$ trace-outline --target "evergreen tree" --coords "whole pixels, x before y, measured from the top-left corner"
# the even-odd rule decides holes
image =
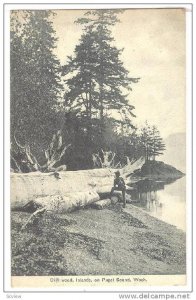
[[[143,150],[143,156],[145,157],[145,161],[154,160],[155,160],[156,156],[162,155],[164,150],[165,150],[165,145],[162,138],[161,139],[160,133],[156,126],[150,126],[147,121],[146,121],[144,126],[141,129],[140,140]]]
[[[162,155],[164,150],[165,150],[165,145],[162,138],[161,139],[160,133],[156,126],[152,126],[151,135],[152,145],[151,143],[150,155],[154,161],[157,155],[158,156]]]
[[[66,80],[68,91],[65,95],[65,105],[70,107],[72,109],[80,109],[79,113],[86,117],[91,124],[93,119],[100,119],[102,126],[104,118],[107,114],[107,110],[118,110],[122,108],[126,109],[132,118],[134,115],[132,111],[134,107],[130,105],[127,96],[129,96],[122,91],[131,90],[131,83],[138,81],[138,78],[130,78],[120,59],[120,55],[122,51],[113,46],[114,39],[111,32],[111,27],[115,25],[118,20],[117,15],[120,11],[112,10],[95,10],[85,13],[85,18],[79,18],[76,23],[84,25],[83,32],[79,43],[75,49],[74,57],[69,57],[69,60],[67,64],[63,69],[63,74],[69,74],[69,78]],[[72,75],[70,78],[70,71]]]
[[[62,88],[60,74],[60,65],[58,60],[55,56],[53,52],[56,40],[55,33],[50,20],[52,13],[46,10],[40,11],[28,11],[24,12],[26,20],[23,20],[20,25],[20,33],[17,32],[19,26],[15,27],[11,33],[11,106],[14,111],[15,119],[12,123],[13,131],[16,132],[17,137],[23,144],[25,143],[38,148],[38,152],[44,148],[59,127],[59,117],[55,110],[55,105],[57,105],[60,94]],[[17,22],[18,15],[13,16],[12,23]]]
[[[151,128],[147,121],[146,121],[144,126],[141,128],[141,132],[140,136],[141,146],[143,150],[143,156],[145,157],[145,161],[148,161],[150,159],[151,155],[152,138],[151,135]]]
[[[24,48],[22,37],[22,32],[23,26],[16,11],[12,11],[10,17],[10,110],[11,132],[11,141],[14,142],[14,133],[16,129],[21,130],[21,126],[23,122],[23,118],[25,107],[25,100],[23,88],[23,84],[26,79],[25,72]]]
[[[134,160],[142,157],[144,152],[143,147],[142,143],[141,145],[141,141],[137,127],[130,135],[128,138],[127,154],[126,154],[129,158]]]

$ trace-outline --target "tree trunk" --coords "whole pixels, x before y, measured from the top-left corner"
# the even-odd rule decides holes
[[[101,125],[103,122],[104,113],[103,100],[103,84],[101,81],[100,86],[100,95],[99,99],[100,103],[100,115]]]
[[[35,172],[23,174],[19,173],[11,173],[11,206],[16,207],[23,206],[32,200],[36,200],[38,198],[42,198],[48,196],[54,196],[59,195],[60,197],[69,196],[69,198],[71,194],[90,192],[89,191],[99,192],[99,189],[105,186],[110,187],[113,185],[114,173],[115,170],[105,169],[96,169],[92,170],[76,171],[72,171],[58,172],[59,176],[55,176],[56,173],[47,173]]]
[[[19,173],[11,173],[11,207],[22,207],[32,200],[40,204],[48,203],[47,206],[55,210],[55,203],[61,207],[59,211],[68,211],[88,204],[99,200],[99,193],[111,192],[110,191],[113,185],[115,169],[98,169],[75,171],[62,171],[58,173],[47,173],[35,172],[23,174]],[[120,169],[121,175],[124,179],[143,164],[143,158],[134,163],[126,166],[124,168]]]

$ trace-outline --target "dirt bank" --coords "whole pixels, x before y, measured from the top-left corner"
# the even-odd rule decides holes
[[[40,221],[33,226],[29,225],[24,231],[21,231],[21,227],[30,215],[28,213],[20,212],[12,212],[12,275],[103,275],[156,274],[185,274],[186,270],[185,239],[185,233],[172,226],[150,216],[136,207],[129,204],[126,209],[122,210],[121,206],[118,202],[115,206],[101,210],[97,210],[92,208],[88,208],[70,213],[61,215],[46,213]]]

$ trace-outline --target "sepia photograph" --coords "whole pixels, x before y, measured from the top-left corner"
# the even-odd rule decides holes
[[[9,14],[10,22],[10,161],[11,273],[13,287],[44,286],[40,278],[70,278],[69,284],[80,282],[92,285],[94,276],[101,276],[97,284],[124,284],[133,285],[138,283],[147,285],[145,277],[155,278],[154,285],[187,285],[186,221],[186,197],[186,12],[184,8],[92,9],[38,9],[12,9]],[[55,286],[56,282],[50,280],[46,285]]]

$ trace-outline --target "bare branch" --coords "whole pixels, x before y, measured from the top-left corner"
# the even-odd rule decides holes
[[[16,160],[15,159],[12,155],[13,154],[9,154],[11,155],[11,159],[12,159],[17,169],[20,173],[22,172],[20,167]]]
[[[56,134],[53,135],[52,140],[49,145],[48,149],[46,149],[44,153],[45,153],[46,162],[44,165],[40,165],[37,160],[35,156],[31,153],[30,146],[25,144],[25,146],[20,145],[17,140],[15,136],[14,136],[16,143],[20,150],[21,148],[23,152],[23,153],[26,157],[25,160],[30,171],[49,171],[54,170],[53,166],[60,161],[63,156],[68,148],[72,145],[70,144],[66,145],[63,145],[63,141],[62,137],[61,130],[58,130]],[[19,165],[13,157],[13,160],[18,170],[21,172],[21,169]],[[64,171],[65,170],[65,166],[63,166]]]
[[[94,166],[98,166],[102,168],[113,168],[114,166],[114,161],[116,154],[111,151],[103,151],[103,149],[101,149],[102,155],[104,157],[101,157],[99,153],[93,154],[92,157],[94,165]]]
[[[26,145],[23,146],[19,144],[19,143],[16,138],[15,133],[14,134],[14,139],[17,146],[22,149],[25,149]]]
[[[32,222],[32,223],[37,219],[41,217],[42,217],[43,213],[45,213],[46,209],[45,207],[43,208],[41,208],[35,211],[28,219],[23,225],[21,228],[21,231],[25,229],[28,224]]]
[[[50,171],[56,163],[60,161],[63,156],[68,148],[72,145],[70,144],[63,146],[61,131],[60,130],[57,132],[58,133],[53,135],[52,141],[50,144],[48,149],[46,150],[45,151],[45,155],[47,162],[40,168],[44,169],[44,168]]]

